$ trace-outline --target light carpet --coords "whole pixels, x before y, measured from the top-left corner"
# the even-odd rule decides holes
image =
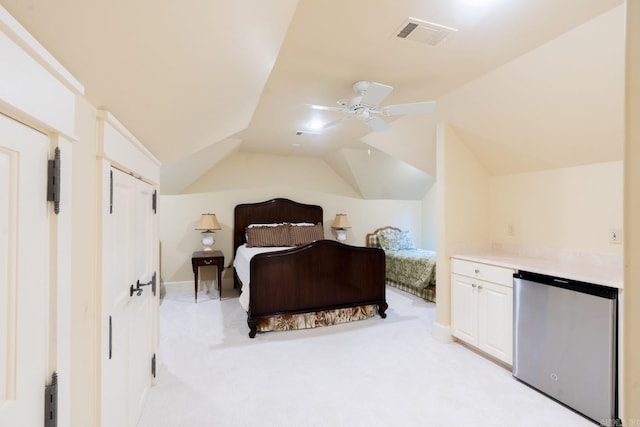
[[[375,318],[346,324],[307,330],[259,333],[254,340],[249,338],[246,317],[236,298],[217,299],[217,292],[199,294],[199,302],[195,305],[192,292],[166,295],[160,307],[160,356],[159,381],[149,392],[138,427],[291,426],[594,426],[588,420],[514,379],[510,371],[456,343],[444,344],[432,339],[431,330],[435,315],[435,305],[388,286],[387,297],[389,306],[387,319]],[[225,296],[234,290],[224,288]]]

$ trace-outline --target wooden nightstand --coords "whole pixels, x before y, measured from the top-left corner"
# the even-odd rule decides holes
[[[218,250],[212,251],[197,251],[192,254],[192,266],[194,274],[195,302],[197,302],[198,286],[198,275],[199,267],[206,266],[217,266],[217,284],[219,292],[219,298],[222,299],[222,271],[224,267],[224,256],[222,252]]]

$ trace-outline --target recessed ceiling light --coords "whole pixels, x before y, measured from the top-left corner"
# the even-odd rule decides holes
[[[296,130],[295,134],[296,136],[309,135],[321,135],[321,131],[315,130]]]
[[[464,2],[467,6],[472,7],[483,7],[492,5],[496,1],[494,0],[465,0]]]
[[[321,130],[324,125],[324,123],[322,121],[318,120],[312,120],[307,124],[307,128],[311,130]]]

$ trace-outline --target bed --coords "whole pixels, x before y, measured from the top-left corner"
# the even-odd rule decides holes
[[[266,227],[289,223],[289,230],[300,225],[295,231],[310,230],[314,225],[322,230],[323,212],[321,206],[302,204],[288,199],[278,198],[262,202],[236,205],[234,213],[234,272],[235,286],[241,289],[241,303],[247,312],[247,321],[249,328],[249,337],[254,338],[257,332],[306,328],[330,325],[369,318],[378,314],[382,318],[386,318],[385,269],[385,252],[378,248],[356,247],[325,239],[323,231],[318,239],[306,243],[298,241],[298,246],[270,246],[246,247],[254,241],[253,226],[263,233],[275,234]],[[246,249],[254,250],[254,254],[247,254]]]
[[[436,302],[436,285],[435,281],[436,273],[436,252],[415,247],[408,232],[392,226],[386,226],[366,235],[366,243],[367,247],[382,248],[386,255],[386,280],[387,284],[420,297],[428,301]]]

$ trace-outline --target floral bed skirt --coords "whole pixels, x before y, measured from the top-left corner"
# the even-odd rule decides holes
[[[359,320],[363,320],[374,316],[378,313],[378,309],[377,305],[360,306],[309,313],[293,314],[287,314],[258,320],[257,327],[257,331],[262,332],[313,328],[323,326],[327,326]]]

